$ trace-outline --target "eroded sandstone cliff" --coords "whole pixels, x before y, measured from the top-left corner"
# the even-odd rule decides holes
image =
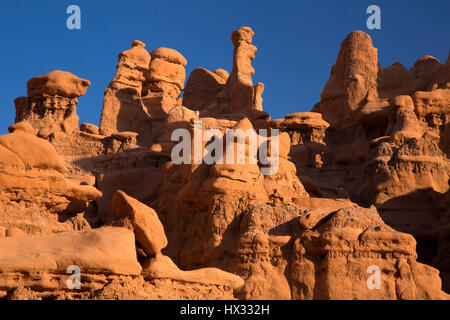
[[[379,64],[377,51],[368,35],[360,31],[351,32],[345,39],[319,101],[310,111],[286,115],[284,119],[272,119],[263,109],[263,83],[253,84],[253,61],[257,50],[252,43],[254,32],[248,26],[232,32],[233,68],[230,73],[222,69],[212,72],[200,67],[191,73],[185,86],[187,60],[175,49],[158,48],[149,53],[142,41],[133,41],[132,48],[121,53],[115,75],[106,89],[99,127],[88,123],[79,124],[76,112],[77,98],[84,94],[91,83],[67,72],[55,71],[32,79],[27,83],[28,96],[16,99],[16,123],[9,127],[10,134],[0,136],[0,298],[11,299],[432,299],[447,299],[450,286],[450,59],[443,64],[431,56],[420,58],[409,71],[399,63],[383,69]],[[177,143],[170,138],[177,128],[204,135],[213,128],[218,135],[226,135],[228,129],[256,132],[255,139],[270,150],[268,164],[259,157],[252,163],[252,143],[250,137],[228,141],[217,136],[200,139],[201,151],[213,145],[225,147],[222,155],[209,155],[223,161],[231,151],[244,150],[244,163],[220,161],[176,164],[171,154]],[[67,283],[67,268],[77,266],[81,273],[80,288],[71,289]],[[370,270],[379,270],[379,282],[370,286]],[[277,170],[270,174],[264,173],[275,161]],[[194,138],[189,153],[196,154]],[[270,149],[278,141],[278,150]]]

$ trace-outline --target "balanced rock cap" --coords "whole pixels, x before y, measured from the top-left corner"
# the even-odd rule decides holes
[[[176,50],[170,48],[160,47],[162,48],[158,48],[151,52],[151,55],[152,59],[158,58],[172,63],[179,64],[183,66],[187,66],[187,59],[180,53]]]
[[[229,75],[228,71],[227,71],[223,69],[220,68],[216,70],[215,69],[214,74],[216,74],[225,80],[227,80],[228,79],[230,75]]]
[[[231,38],[233,45],[238,45],[236,44],[240,41],[244,41],[250,44],[252,43],[252,39],[254,35],[254,34],[253,30],[249,27],[248,27],[245,26],[233,31]]]
[[[145,70],[147,69],[151,59],[150,55],[145,48],[146,44],[143,42],[138,40],[134,40],[130,49],[124,51],[119,54],[119,65],[125,65],[132,69]]]
[[[143,42],[139,40],[134,40],[132,44],[132,47],[140,47],[145,48],[146,44]]]
[[[84,95],[87,89],[92,83],[88,80],[82,79],[69,72],[57,70],[31,79],[27,82],[27,91],[28,97],[40,96],[44,94],[52,95],[56,95],[73,99]]]

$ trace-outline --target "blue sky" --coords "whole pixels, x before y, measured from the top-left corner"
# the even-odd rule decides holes
[[[404,0],[376,1],[353,0],[277,1],[255,0],[172,0],[168,1],[140,0],[117,1],[89,0],[45,0],[41,1],[5,0],[0,2],[0,30],[2,41],[0,56],[2,74],[0,82],[0,133],[6,133],[8,126],[14,122],[15,110],[13,99],[26,95],[26,82],[31,78],[57,69],[71,72],[92,82],[85,96],[79,98],[78,113],[81,122],[99,123],[104,91],[115,72],[118,54],[130,47],[132,40],[137,39],[145,42],[149,51],[159,47],[170,47],[179,51],[188,59],[187,74],[199,66],[212,70],[223,68],[231,72],[233,48],[230,39],[231,32],[241,26],[251,26],[255,32],[254,43],[258,49],[253,65],[256,71],[253,81],[265,83],[264,108],[275,119],[292,112],[309,111],[318,100],[337,56],[340,44],[347,34],[353,30],[362,30],[370,34],[378,51],[381,66],[385,67],[397,61],[409,68],[420,56],[431,55],[443,62],[447,59],[450,46],[450,0],[408,1]],[[81,9],[81,30],[67,30],[66,25],[66,7],[76,3]],[[368,30],[366,9],[371,3],[381,7],[381,30]]]

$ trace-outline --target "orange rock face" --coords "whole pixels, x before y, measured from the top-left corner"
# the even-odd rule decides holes
[[[78,126],[77,101],[91,83],[61,70],[31,79],[27,84],[28,96],[16,99],[16,122],[9,127],[9,134],[0,136],[0,298],[11,299],[266,299],[449,299],[450,281],[450,73],[450,60],[442,64],[430,55],[420,58],[409,71],[399,63],[383,69],[378,64],[378,53],[367,33],[355,31],[346,36],[318,103],[308,112],[296,112],[274,120],[263,109],[263,83],[253,84],[253,62],[257,49],[252,43],[254,33],[250,27],[241,27],[230,34],[234,48],[232,72],[221,69],[211,72],[203,68],[194,69],[185,84],[187,59],[177,50],[160,47],[148,53],[143,42],[134,40],[131,49],[121,52],[116,72],[106,91],[99,126],[85,122]],[[191,156],[191,161],[179,164],[173,155],[179,144],[171,136],[180,132],[190,137],[181,156]],[[67,268],[78,268],[83,278],[76,293],[67,287]],[[226,140],[231,129],[236,135]],[[200,161],[193,160],[200,149]]]
[[[145,44],[135,39],[132,44],[132,48],[119,54],[119,60],[116,73],[105,92],[103,107],[100,123],[100,132],[104,135],[108,135],[122,131],[132,131],[140,133],[144,136],[148,135],[151,129],[151,123],[149,114],[142,102],[141,97],[142,87],[145,80],[144,74],[148,71],[151,58],[149,54],[145,48]]]
[[[28,97],[23,97],[15,99],[16,109],[16,122],[25,121],[29,122],[40,137],[44,138],[60,134],[71,135],[78,127],[78,122],[79,118],[76,112],[77,98],[85,94],[87,89],[91,85],[90,81],[82,79],[68,72],[56,70],[45,75],[36,77],[29,80],[27,84],[27,91]]]
[[[450,283],[448,269],[443,261],[447,261],[448,253],[443,253],[448,246],[446,238],[448,223],[446,196],[449,191],[449,162],[448,129],[450,119],[448,73],[448,61],[443,64],[431,56],[421,57],[409,71],[398,63],[383,69],[378,64],[377,52],[368,36],[361,32],[353,32],[344,41],[329,80],[323,91],[321,100],[312,110],[320,113],[331,125],[324,140],[327,147],[325,154],[326,163],[320,169],[310,170],[306,167],[307,175],[314,181],[314,177],[335,187],[343,189],[351,199],[365,206],[375,204],[385,222],[399,231],[411,233],[417,242],[418,260],[439,268],[444,288],[448,290]],[[328,170],[334,170],[338,179],[326,176]]]

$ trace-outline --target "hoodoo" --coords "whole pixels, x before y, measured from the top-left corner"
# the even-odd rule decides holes
[[[175,49],[160,47],[148,52],[144,43],[135,39],[130,48],[119,54],[117,69],[105,92],[99,125],[84,123],[78,126],[77,98],[84,95],[91,82],[64,71],[54,71],[27,81],[27,97],[16,98],[16,118],[6,135],[0,136],[0,299],[418,299],[449,299],[450,279],[450,59],[443,63],[428,55],[419,59],[410,70],[398,63],[383,69],[378,62],[378,52],[368,34],[355,30],[344,39],[318,103],[308,112],[296,112],[274,120],[263,109],[264,83],[253,84],[254,32],[249,26],[231,32],[233,70],[194,68],[185,84],[187,59]],[[67,287],[67,270],[75,265],[82,273],[80,288],[74,291]],[[187,304],[183,313],[211,315],[215,310],[195,308]],[[174,138],[179,131],[189,136],[182,149]],[[231,130],[254,133],[225,139]],[[192,161],[197,153],[212,161]],[[267,150],[267,159],[257,155],[260,150]],[[177,161],[174,153],[189,161]]]

